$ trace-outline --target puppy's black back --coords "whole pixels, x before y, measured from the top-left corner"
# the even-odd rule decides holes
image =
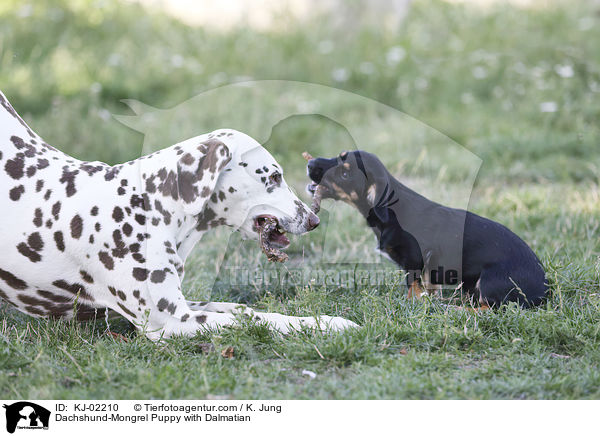
[[[525,307],[539,305],[544,299],[548,289],[543,268],[538,258],[528,245],[519,237],[503,225],[467,211],[463,241],[463,268],[462,273],[465,289],[478,289],[481,295],[481,299],[486,301],[489,305],[497,305],[507,301],[514,301]]]

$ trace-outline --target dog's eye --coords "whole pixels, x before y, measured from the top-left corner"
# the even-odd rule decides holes
[[[279,186],[280,185],[282,181],[282,177],[280,173],[273,173],[269,178],[269,179],[271,183]]]
[[[344,179],[348,179],[350,175],[350,174],[349,170],[345,169],[343,169],[341,173],[341,177]]]

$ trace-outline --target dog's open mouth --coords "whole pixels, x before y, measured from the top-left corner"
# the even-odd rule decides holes
[[[258,233],[260,246],[262,250],[270,261],[283,262],[289,259],[287,255],[280,250],[286,248],[291,243],[285,234],[285,230],[282,229],[277,218],[271,215],[259,215],[254,220],[254,230]]]

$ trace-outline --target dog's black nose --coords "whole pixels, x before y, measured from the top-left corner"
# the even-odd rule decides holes
[[[312,213],[311,214],[308,219],[308,231],[314,230],[320,224],[320,220],[316,214]]]

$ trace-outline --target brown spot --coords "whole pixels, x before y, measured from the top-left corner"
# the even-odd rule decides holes
[[[31,262],[35,263],[41,261],[41,257],[38,252],[43,248],[43,243],[37,232],[29,236],[28,243],[21,242],[17,245],[17,249],[23,256],[28,258]],[[34,242],[36,248],[32,247],[29,242]]]
[[[65,189],[67,197],[73,196],[76,192],[75,182],[75,178],[79,172],[78,170],[70,171],[68,166],[63,166],[63,173],[59,181],[65,184]]]
[[[25,192],[25,189],[23,185],[18,185],[10,190],[9,193],[9,198],[13,201],[18,201],[23,193]]]
[[[110,255],[109,253],[102,251],[98,253],[98,255],[99,259],[106,269],[111,270],[115,269],[114,268],[114,260]]]
[[[8,175],[13,179],[17,180],[23,177],[24,173],[24,160],[20,152],[16,157],[7,161],[5,165],[5,170]]]
[[[134,267],[132,271],[132,274],[135,279],[139,281],[144,281],[147,279],[148,275],[148,270],[144,268]]]
[[[122,303],[118,302],[117,303],[117,304],[125,313],[133,318],[137,318],[136,314],[131,311],[125,307]]]
[[[203,231],[208,229],[209,227],[210,222],[216,218],[216,214],[215,213],[212,209],[208,208],[198,215],[197,220],[196,230],[199,231]]]
[[[80,297],[81,298],[93,301],[93,297],[89,294],[87,292],[84,286],[78,283],[69,283],[64,280],[57,280],[52,283],[55,287],[62,289]]]
[[[78,215],[75,215],[72,219],[70,225],[71,232],[71,236],[75,239],[79,239],[81,237],[83,229],[83,222],[82,218]]]
[[[118,229],[113,232],[113,240],[115,244],[115,248],[111,252],[113,256],[119,258],[123,258],[129,251],[126,245],[122,239],[122,234]]]
[[[37,169],[39,170],[47,168],[50,165],[48,160],[46,159],[41,158],[37,160]]]
[[[51,301],[59,303],[65,303],[70,302],[74,299],[73,298],[60,295],[44,290],[38,290],[37,293],[44,298],[45,298]]]
[[[61,208],[61,203],[62,202],[58,201],[52,207],[51,211],[53,216],[56,221],[59,219],[59,215]]]
[[[123,211],[120,207],[116,206],[113,211],[112,217],[114,220],[114,221],[118,223],[122,221],[124,217],[124,215]]]
[[[158,301],[157,306],[158,310],[161,312],[162,312],[168,307],[169,303],[166,299],[162,298]]]
[[[33,232],[28,238],[28,245],[34,250],[40,252],[43,248],[44,244],[39,233],[37,232]]]
[[[40,208],[36,208],[34,214],[33,224],[37,227],[42,227],[43,223],[43,214],[41,209]]]
[[[154,283],[163,283],[166,277],[166,274],[164,270],[154,270],[151,274],[150,280]]]
[[[141,225],[145,225],[146,221],[146,219],[145,215],[137,214],[136,214],[134,218],[136,222],[137,222]]]
[[[64,252],[65,248],[65,246],[63,234],[61,231],[58,231],[54,233],[54,240],[59,251]]]
[[[47,312],[45,312],[39,308],[34,306],[25,306],[25,308],[24,308],[26,312],[32,315],[45,316],[47,315]]]
[[[203,187],[200,194],[201,198],[205,198],[209,196],[211,192],[210,188],[205,186],[206,187]]]
[[[125,223],[122,228],[123,229],[123,233],[128,237],[132,234],[133,228],[129,223]]]
[[[195,159],[190,153],[185,153],[181,159],[181,162],[189,166],[193,164],[195,160]]]
[[[93,277],[90,274],[83,270],[80,270],[80,274],[83,280],[86,282],[91,284],[94,283]]]
[[[22,280],[18,278],[11,273],[5,270],[0,269],[0,279],[4,280],[11,288],[18,290],[23,290],[27,288],[27,283]]]

